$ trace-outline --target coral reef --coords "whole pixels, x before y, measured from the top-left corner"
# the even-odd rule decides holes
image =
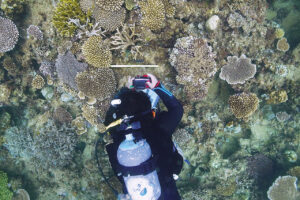
[[[276,46],[278,48],[276,49],[283,52],[287,52],[289,50],[290,46],[288,43],[286,38],[282,38],[280,39],[279,39]]]
[[[204,39],[200,38],[196,38],[192,36],[188,36],[190,37],[178,38],[170,55],[170,62],[172,66],[176,69],[177,73],[176,79],[178,83],[184,85],[188,96],[194,100],[201,100],[206,95],[207,91],[207,85],[212,77],[213,77],[217,70],[216,63],[214,59],[216,55],[212,52],[211,48]]]
[[[231,110],[237,119],[238,118],[246,119],[250,116],[256,111],[258,107],[259,101],[255,93],[241,93],[240,94],[236,94],[229,97],[229,101],[228,102]]]
[[[39,27],[34,25],[30,25],[27,29],[27,33],[28,37],[31,36],[38,40],[43,40],[43,34]]]
[[[13,60],[10,56],[5,56],[4,60],[3,61],[3,66],[6,71],[7,69],[7,71],[10,75],[15,76],[18,74],[18,68],[14,61]]]
[[[207,20],[205,25],[208,30],[211,31],[215,31],[218,27],[220,22],[220,18],[216,15],[211,16],[208,20]]]
[[[24,0],[2,0],[0,6],[1,4],[1,8],[5,14],[7,16],[11,18],[15,18],[22,14],[24,14],[23,13],[25,9],[25,5],[26,1]]]
[[[101,68],[102,67],[109,67],[112,61],[112,55],[109,49],[109,46],[103,41],[102,40],[100,36],[92,36],[85,41],[82,47],[82,51],[86,61],[90,64],[95,67]]]
[[[2,53],[10,51],[13,49],[18,41],[19,37],[19,32],[16,26],[13,21],[9,20],[11,19],[4,18],[0,16],[0,53]]]
[[[292,176],[297,177],[299,180],[300,176],[300,166],[296,166],[294,167],[290,169],[289,168],[288,174]]]
[[[79,90],[87,96],[90,97],[95,97],[97,100],[102,101],[106,99],[111,97],[111,96],[114,92],[116,88],[116,83],[114,74],[112,70],[108,68],[100,68],[90,71],[86,71],[78,73],[76,77],[76,82]]]
[[[57,5],[53,15],[53,17],[52,21],[57,30],[60,34],[62,36],[69,37],[73,36],[75,32],[78,27],[74,24],[69,22],[70,19],[79,19],[82,24],[85,24],[88,18],[88,16],[81,10],[79,2],[76,0],[61,0]]]
[[[288,96],[286,91],[284,90],[281,90],[277,91],[272,91],[269,95],[269,99],[267,101],[268,104],[279,104],[287,101],[288,100]]]
[[[256,73],[256,65],[252,64],[251,65],[251,60],[244,55],[241,55],[240,58],[239,58],[235,56],[231,56],[227,57],[227,59],[228,63],[224,66],[221,68],[221,72],[219,76],[222,80],[226,80],[228,84],[236,84],[240,83],[241,84],[245,83],[246,80],[253,78]]]
[[[56,61],[55,66],[59,80],[68,85],[72,88],[75,89],[77,89],[77,84],[76,86],[75,78],[78,72],[82,72],[83,71],[87,68],[87,64],[78,62],[75,57],[71,52],[68,52],[64,55],[58,55],[58,57]]]
[[[53,63],[49,61],[45,60],[43,60],[39,68],[39,71],[46,77],[48,77],[53,78],[54,76],[54,74],[55,68]]]
[[[109,11],[115,11],[120,9],[124,2],[124,0],[109,0],[111,1],[103,0],[95,0],[96,5],[97,5],[103,9]]]
[[[11,89],[6,85],[8,84],[0,84],[0,102],[3,103],[8,103],[9,98],[11,93]]]
[[[11,115],[7,112],[1,112],[0,115],[0,136],[3,132],[4,133],[5,130],[10,127],[11,123]]]
[[[62,124],[67,123],[65,124],[71,123],[73,119],[72,120],[72,116],[65,108],[61,107],[56,108],[53,114],[53,118],[55,122]]]
[[[274,33],[275,34],[275,38],[278,39],[282,38],[285,34],[284,30],[281,28],[277,28]]]
[[[149,0],[145,1],[139,1],[139,3],[138,3],[141,9],[142,15],[143,15],[141,23],[143,24],[143,26],[147,27],[153,31],[158,30],[164,27],[165,17],[165,11],[163,2],[160,0]]]
[[[49,167],[63,167],[71,162],[77,141],[76,135],[74,133],[74,129],[66,126],[57,127],[53,121],[49,120],[46,124],[39,129],[33,132],[26,128],[21,129],[20,131],[17,127],[13,127],[7,130],[5,134],[5,138],[6,140],[4,145],[9,151],[12,156],[19,157],[25,160],[30,159],[33,163],[37,170],[41,168],[47,169]]]
[[[291,117],[287,112],[283,111],[284,112],[280,112],[276,113],[276,119],[280,122],[284,122],[288,120],[289,120],[290,116]]]
[[[35,89],[42,89],[44,86],[45,82],[43,77],[39,75],[36,75],[33,79],[31,83],[31,86]]]
[[[300,196],[300,192],[297,191],[297,186],[296,181],[297,183],[297,179],[296,177],[288,176],[281,176],[277,178],[273,184],[269,189],[267,193],[268,195],[269,200],[280,200],[285,199],[294,200],[298,200]]]
[[[13,192],[10,191],[8,187],[8,178],[6,173],[2,171],[0,171],[0,199],[3,200],[11,200],[13,195]]]

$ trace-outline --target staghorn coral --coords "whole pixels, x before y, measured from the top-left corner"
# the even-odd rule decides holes
[[[176,69],[177,73],[176,79],[179,84],[183,84],[185,86],[185,90],[189,97],[193,100],[200,100],[205,96],[207,92],[207,88],[210,80],[213,77],[217,70],[216,63],[214,59],[216,55],[212,52],[211,48],[204,39],[200,38],[196,38],[192,36],[177,39],[176,43],[170,55],[169,59],[172,66]]]
[[[83,24],[85,24],[88,18],[88,14],[87,16],[81,9],[78,0],[61,0],[57,5],[53,15],[52,23],[60,34],[62,36],[69,37],[73,36],[77,28],[78,27],[74,24],[69,22],[70,19],[79,19],[79,21]]]
[[[245,83],[245,81],[251,78],[253,78],[256,73],[256,65],[252,64],[251,65],[251,60],[244,55],[242,54],[239,59],[237,56],[229,56],[227,57],[228,63],[224,66],[221,68],[221,72],[219,76],[222,80],[226,80],[228,84],[236,84],[240,83],[241,84]]]
[[[45,83],[44,78],[42,76],[38,75],[36,75],[33,79],[31,83],[31,86],[35,89],[42,89]]]
[[[33,132],[25,127],[20,128],[14,127],[9,128],[5,133],[5,138],[6,140],[4,145],[9,151],[12,156],[30,160],[34,165],[38,169],[42,168],[46,169],[49,167],[63,167],[71,162],[77,141],[77,138],[73,128],[68,127],[64,125],[59,127],[56,126],[52,120],[48,120],[46,124],[41,127]]]
[[[255,93],[243,93],[245,92],[237,94],[236,94],[229,97],[229,105],[231,110],[235,116],[236,118],[240,118],[245,119],[252,115],[257,109],[258,107],[259,101]]]
[[[102,101],[106,99],[111,97],[111,96],[114,92],[116,88],[116,83],[114,74],[112,70],[108,68],[100,68],[90,71],[86,71],[78,73],[76,77],[76,82],[79,90],[87,96],[90,97],[95,97],[97,100]]]
[[[95,67],[109,67],[112,61],[112,55],[109,49],[109,46],[103,41],[102,40],[100,36],[92,36],[85,41],[82,47],[82,51],[85,58],[87,62]]]
[[[121,32],[118,27],[117,31],[111,38],[112,41],[110,42],[112,46],[110,49],[112,50],[116,50],[120,49],[123,54],[128,50],[130,49],[130,51],[136,61],[138,55],[141,55],[141,52],[139,50],[141,47],[142,46],[135,44],[142,41],[139,34],[135,32],[135,26],[129,26],[125,24],[123,24]]]
[[[106,0],[95,0],[96,5],[98,6],[104,10],[109,11],[113,11],[120,10],[120,9],[124,2],[124,0],[108,0],[110,1]]]
[[[8,178],[6,173],[2,171],[0,171],[0,199],[3,200],[11,200],[13,195],[13,192],[9,190],[8,185]]]
[[[43,40],[43,34],[39,27],[34,25],[30,25],[27,29],[27,33],[28,37],[31,36],[38,40]]]
[[[281,90],[277,91],[272,91],[269,95],[269,99],[267,101],[268,104],[278,104],[286,102],[288,100],[288,96],[286,91],[284,90]]]
[[[287,52],[288,51],[290,47],[288,43],[286,38],[282,37],[284,38],[279,39],[276,46],[278,48],[276,49],[283,52]]]
[[[99,25],[99,26],[108,31],[113,31],[120,27],[125,20],[126,14],[126,10],[123,8],[118,9],[120,10],[113,10],[115,11],[109,10],[104,10],[100,8],[97,6],[95,6],[94,11],[93,9],[92,15],[95,19],[95,20]]]
[[[148,0],[146,1],[140,1],[139,4],[142,14],[142,18],[141,22],[143,26],[147,27],[153,31],[158,30],[164,27],[165,17],[165,11],[163,2],[160,0]]]
[[[78,62],[75,57],[71,52],[68,52],[64,55],[58,55],[58,57],[55,65],[59,80],[71,87],[71,88],[76,89],[77,89],[77,86],[75,80],[76,74],[83,71],[87,68],[87,64]]]
[[[18,40],[19,36],[19,32],[14,22],[9,19],[4,18],[0,16],[0,53],[2,53],[10,51],[14,48]]]
[[[267,193],[269,200],[282,200],[286,199],[291,200],[298,200],[300,197],[300,192],[297,191],[297,186],[296,181],[297,183],[297,178],[292,176],[279,176],[272,185],[269,189]]]

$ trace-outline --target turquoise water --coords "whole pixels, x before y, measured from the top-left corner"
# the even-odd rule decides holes
[[[226,0],[222,1],[178,0],[80,0],[1,0],[0,15],[0,200],[21,199],[48,200],[87,200],[94,199],[112,200],[116,198],[98,171],[94,150],[96,141],[100,138],[99,155],[104,174],[116,190],[121,191],[121,187],[112,172],[104,146],[112,141],[109,136],[98,134],[105,129],[103,121],[113,94],[126,85],[128,78],[151,72],[179,99],[184,108],[184,115],[172,138],[183,152],[186,161],[176,183],[183,200],[277,200],[287,199],[296,200],[300,198],[296,180],[300,178],[299,82],[300,78],[300,2],[296,0],[253,0]]]

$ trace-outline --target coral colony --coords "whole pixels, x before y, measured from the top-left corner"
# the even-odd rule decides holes
[[[111,170],[104,146],[112,139],[107,135],[99,135],[105,128],[103,122],[111,100],[117,91],[125,85],[130,76],[152,73],[180,100],[184,108],[184,114],[181,123],[173,135],[173,140],[184,156],[184,165],[176,183],[183,200],[299,200],[300,157],[300,115],[299,111],[300,55],[299,31],[300,17],[299,2],[295,0],[286,1],[244,0],[201,1],[197,0],[57,0],[42,1],[1,0],[0,5],[0,200],[34,199],[39,200],[111,200],[116,198],[99,174],[94,158],[94,145],[98,137],[102,139],[100,160],[104,172],[117,190],[121,191],[121,186]],[[111,68],[111,65],[158,65],[158,68]]]

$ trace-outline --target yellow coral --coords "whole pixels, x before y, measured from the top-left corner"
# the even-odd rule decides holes
[[[275,38],[278,39],[282,38],[283,37],[285,33],[283,29],[281,28],[279,28],[275,30],[274,35],[275,33]]]
[[[277,45],[277,50],[284,52],[288,51],[290,47],[288,43],[286,38],[280,38],[282,39],[278,40]]]
[[[144,1],[139,2],[139,6],[141,7],[142,15],[143,13],[142,21],[141,21],[144,26],[147,27],[152,30],[158,30],[164,27],[165,15],[165,11],[163,2],[160,0],[149,0],[146,2],[142,2]]]
[[[269,104],[277,104],[285,102],[288,100],[288,96],[286,91],[284,90],[281,90],[277,91],[273,91],[269,94],[269,98],[267,102]]]
[[[45,83],[45,82],[42,76],[38,75],[36,75],[33,79],[31,83],[32,87],[36,89],[40,89],[43,88],[43,87]]]
[[[60,0],[55,9],[52,21],[57,30],[60,34],[61,36],[70,37],[74,35],[74,33],[78,27],[73,23],[69,23],[70,18],[71,19],[79,19],[80,23],[85,24],[87,19],[88,19],[89,13],[87,16],[81,9],[78,0]]]
[[[164,4],[164,8],[166,17],[170,17],[169,18],[174,16],[175,14],[175,7],[168,1],[170,0],[162,0],[163,4]]]
[[[256,111],[258,107],[259,101],[255,93],[241,93],[241,94],[237,94],[230,96],[229,101],[229,103],[231,110],[235,116],[237,118],[241,118],[245,119],[250,116]]]
[[[97,5],[103,9],[109,11],[114,11],[119,10],[124,2],[124,0],[95,0],[96,5]]]
[[[82,50],[83,54],[87,62],[95,67],[109,67],[111,63],[112,59],[112,55],[109,49],[109,46],[103,42],[100,36],[93,36],[89,38],[87,38],[89,39],[83,43]]]

